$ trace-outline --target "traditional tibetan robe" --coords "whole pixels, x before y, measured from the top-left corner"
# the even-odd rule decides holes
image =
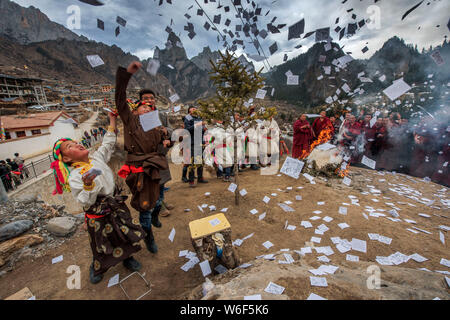
[[[317,139],[322,131],[323,130],[326,128],[330,128],[334,133],[334,127],[328,117],[319,117],[321,118],[317,118],[313,123],[312,127],[315,134],[315,138]]]
[[[137,219],[133,219],[125,202],[128,196],[120,196],[115,185],[113,172],[107,164],[111,158],[116,140],[116,135],[112,132],[107,132],[104,137],[101,147],[90,156],[90,163],[75,163],[68,179],[72,194],[77,202],[82,205],[85,211],[88,235],[93,256],[94,275],[98,275],[104,273],[111,267],[126,259],[141,249],[139,242],[143,239],[145,233]],[[92,187],[87,188],[82,181],[83,174],[92,168],[100,169],[103,173],[95,178]]]
[[[116,78],[115,100],[117,109],[124,125],[124,148],[127,153],[126,158],[126,168],[120,171],[120,175],[126,178],[126,182],[132,192],[131,206],[139,212],[147,211],[154,207],[159,197],[160,192],[159,183],[161,179],[160,170],[168,170],[168,164],[167,159],[158,150],[158,145],[168,138],[162,131],[157,128],[145,132],[141,125],[139,116],[132,113],[127,103],[126,90],[127,86],[132,74],[127,72],[125,68],[119,67],[117,71]]]
[[[295,158],[299,158],[303,153],[303,151],[308,152],[310,151],[310,145],[313,139],[312,130],[309,122],[305,120],[303,121],[299,119],[294,124],[293,148],[292,155]],[[308,125],[306,128],[301,128],[306,125]]]

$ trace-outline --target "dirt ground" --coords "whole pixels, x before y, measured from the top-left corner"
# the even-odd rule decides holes
[[[299,250],[314,236],[323,238],[319,246],[334,246],[330,238],[338,236],[350,240],[355,238],[367,241],[367,254],[351,251],[347,253],[360,256],[360,261],[375,261],[376,256],[387,256],[398,251],[408,254],[418,253],[430,260],[420,263],[411,260],[400,267],[450,271],[447,267],[440,264],[441,258],[450,259],[448,247],[448,234],[444,230],[446,245],[440,243],[438,225],[450,226],[449,213],[434,194],[444,187],[431,183],[425,183],[414,177],[414,182],[400,174],[379,176],[376,171],[353,167],[350,171],[364,181],[361,186],[351,187],[342,186],[336,187],[317,178],[314,186],[302,177],[297,180],[284,175],[263,176],[257,171],[246,170],[239,175],[241,188],[248,190],[239,207],[234,206],[234,194],[226,190],[230,185],[206,173],[209,183],[192,188],[181,182],[181,166],[171,164],[172,181],[167,184],[171,188],[166,194],[166,201],[176,207],[170,216],[161,218],[162,229],[153,229],[159,250],[157,254],[149,253],[145,247],[134,256],[143,264],[142,272],[152,285],[152,291],[143,299],[182,299],[188,296],[189,291],[202,283],[204,278],[198,265],[186,273],[179,268],[188,260],[178,256],[180,250],[193,250],[188,225],[190,221],[210,215],[208,207],[203,214],[196,206],[201,204],[215,205],[218,213],[223,208],[229,207],[226,216],[232,227],[233,240],[254,233],[253,237],[245,241],[237,250],[242,262],[252,261],[257,256],[277,251],[284,248]],[[102,282],[96,285],[90,284],[88,270],[91,260],[91,254],[86,233],[81,227],[72,239],[35,261],[23,260],[16,269],[0,278],[0,298],[3,299],[25,287],[29,288],[38,300],[57,299],[127,299],[119,286],[107,288],[108,280],[117,273],[123,278],[130,273],[120,264],[108,270]],[[394,222],[382,217],[365,219],[362,214],[366,206],[388,210],[392,209],[384,202],[392,202],[401,209],[399,217],[415,220],[418,225],[413,225],[406,222]],[[435,209],[390,191],[387,183],[404,184],[422,192],[422,197],[438,200],[434,203],[442,210]],[[78,265],[81,269],[81,289],[69,290],[65,284],[70,274],[65,272],[70,265]],[[125,284],[130,297],[136,297],[147,290],[141,280],[132,278]],[[314,234],[314,228],[304,229],[300,224],[302,220],[311,221],[314,227],[324,223],[331,229],[322,236]],[[343,202],[350,203],[349,195],[355,195],[359,200],[360,206],[349,205],[347,216],[337,213]],[[369,240],[367,233],[376,233],[393,239],[391,245]],[[335,219],[327,224],[321,220],[313,221],[309,220],[315,210],[322,210],[321,217],[329,216]],[[332,260],[334,265],[346,264],[346,254],[335,250]],[[362,195],[360,191],[370,191],[365,182],[383,191],[381,195]],[[277,204],[290,199],[295,212],[286,213]],[[316,267],[320,265],[315,255],[305,255],[306,262]],[[432,233],[431,235],[423,233],[415,234],[405,229],[416,226]],[[284,230],[286,220],[297,227],[295,231]],[[64,261],[52,265],[52,258],[64,255]],[[275,246],[267,250],[261,244],[270,240]],[[173,243],[167,238],[173,227],[176,233]],[[342,230],[336,225],[345,221],[350,227]],[[267,211],[266,218],[259,222],[258,215]],[[267,205],[262,200],[265,195],[272,198]],[[339,290],[335,290],[334,299],[345,298],[339,296]],[[422,218],[418,213],[428,214],[432,218]],[[301,195],[304,200],[296,201],[295,195]],[[249,212],[253,209],[260,211],[255,216]],[[318,201],[324,201],[325,205],[317,205]],[[211,193],[210,197],[205,196],[206,191]],[[188,207],[191,212],[183,212]],[[292,186],[292,190],[285,189]],[[270,195],[277,192],[277,196]]]

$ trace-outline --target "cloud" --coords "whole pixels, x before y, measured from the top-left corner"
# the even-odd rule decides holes
[[[68,15],[66,11],[69,5],[77,5],[81,8],[82,30],[72,30],[77,34],[85,36],[93,40],[111,45],[115,44],[127,52],[131,52],[141,57],[146,57],[151,54],[155,47],[164,48],[168,35],[164,29],[173,21],[171,28],[180,37],[189,58],[198,54],[207,45],[213,50],[224,50],[223,43],[216,40],[219,32],[223,35],[225,29],[235,32],[235,25],[242,23],[230,1],[222,0],[222,5],[231,7],[227,14],[223,8],[217,10],[218,2],[205,4],[201,1],[197,1],[207,13],[202,16],[197,15],[198,6],[195,1],[173,0],[171,5],[166,2],[159,6],[159,1],[139,0],[104,0],[105,6],[95,7],[76,1],[42,0],[13,0],[21,5],[27,7],[32,5],[38,8],[55,22],[65,25]],[[284,54],[288,53],[290,59],[304,52],[314,44],[314,35],[306,39],[293,39],[288,42],[288,27],[305,17],[305,33],[319,28],[330,27],[331,35],[336,42],[339,35],[333,31],[338,25],[342,27],[369,17],[372,14],[366,11],[374,2],[351,0],[342,5],[342,1],[318,0],[263,0],[255,1],[262,8],[262,15],[257,17],[258,30],[267,29],[267,24],[277,17],[273,25],[286,24],[279,34],[271,34],[264,40],[259,38],[263,50],[268,58],[268,62],[272,66],[282,63]],[[401,22],[401,15],[414,5],[410,0],[397,0],[395,1],[380,1],[375,4],[380,10],[381,29],[377,30],[364,26],[355,36],[348,39],[344,37],[339,43],[347,51],[352,51],[354,58],[370,58],[390,37],[397,36],[404,39],[406,43],[417,44],[419,48],[432,46],[442,43],[444,36],[448,34],[447,24],[450,5],[448,1],[431,1],[428,6],[426,1]],[[217,32],[212,30],[206,31],[203,26],[208,19],[207,14],[211,19],[220,12],[222,20]],[[258,54],[251,40],[241,32],[241,40],[245,40],[245,55]],[[114,31],[117,25],[116,20],[117,14],[128,21],[126,28],[122,28],[119,37],[115,38]],[[193,24],[197,35],[193,40],[189,39],[184,28],[188,22]],[[271,57],[268,48],[276,40],[279,50]],[[105,22],[105,32],[97,28],[97,17]],[[242,0],[243,6],[249,10],[254,10],[246,0]],[[257,69],[268,63],[253,62]],[[224,23],[227,18],[233,22],[227,28]],[[364,54],[360,51],[367,45],[370,50]],[[294,49],[299,44],[303,44],[302,48]],[[186,13],[190,15],[190,20],[185,17]],[[356,14],[357,18],[353,19],[351,14]],[[231,44],[230,35],[226,40]],[[336,24],[337,16],[340,21]]]

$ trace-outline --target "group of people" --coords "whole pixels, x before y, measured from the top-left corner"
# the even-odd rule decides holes
[[[186,136],[172,137],[174,130],[170,125],[166,113],[159,111],[156,106],[155,93],[149,89],[140,90],[138,101],[133,103],[127,99],[126,89],[131,78],[142,66],[139,62],[132,62],[127,69],[119,67],[117,71],[115,98],[117,113],[109,113],[110,124],[99,149],[91,155],[86,147],[70,139],[58,139],[53,148],[54,161],[51,166],[54,171],[56,186],[54,194],[69,191],[84,208],[86,223],[93,259],[90,268],[90,281],[95,284],[101,281],[105,272],[111,267],[121,262],[131,271],[141,270],[141,264],[132,256],[141,249],[139,242],[143,239],[148,251],[155,254],[158,250],[151,227],[162,228],[159,216],[173,208],[164,204],[164,193],[169,189],[164,186],[171,178],[167,156],[168,150],[174,146],[174,140],[183,141]],[[294,124],[293,158],[303,158],[311,151],[311,144],[315,141],[337,143],[343,151],[351,154],[351,161],[356,162],[363,154],[377,161],[377,166],[389,170],[401,168],[412,170],[415,157],[405,156],[411,161],[402,163],[399,153],[410,145],[397,143],[400,136],[413,137],[413,154],[431,158],[434,151],[427,147],[428,139],[418,128],[413,132],[408,132],[407,122],[394,113],[387,119],[380,118],[373,124],[370,115],[360,114],[359,119],[347,112],[342,122],[337,116],[329,118],[323,113],[311,125],[304,114]],[[190,148],[190,152],[183,151],[184,161],[182,180],[194,186],[196,177],[198,183],[207,183],[203,175],[203,165],[208,164],[215,167],[218,176],[229,182],[234,168],[234,155],[236,150],[240,170],[248,166],[255,170],[260,169],[259,165],[267,166],[283,152],[289,152],[283,143],[272,137],[280,133],[275,121],[260,121],[256,129],[246,128],[244,121],[237,114],[234,120],[239,122],[238,143],[234,151],[234,135],[216,125],[208,130],[205,122],[197,115],[195,107],[190,107],[182,125],[191,137],[190,143],[178,144],[175,152]],[[133,219],[125,202],[128,196],[123,196],[115,185],[114,174],[107,164],[113,152],[117,137],[116,119],[119,115],[123,123],[124,147],[126,154],[125,163],[117,174],[124,179],[131,192],[131,205],[139,214],[139,219]],[[157,111],[162,125],[146,131],[141,121],[147,113]],[[445,137],[446,147],[437,156],[441,161],[449,157],[447,129]]]
[[[66,191],[71,192],[74,197],[84,208],[88,235],[93,258],[90,268],[90,282],[95,284],[101,281],[105,272],[111,267],[121,262],[128,270],[137,271],[143,266],[132,256],[142,248],[139,242],[143,239],[149,252],[156,253],[158,249],[152,231],[152,227],[162,228],[159,216],[164,204],[165,183],[171,179],[167,157],[167,153],[173,144],[170,138],[172,131],[163,112],[159,113],[163,126],[145,131],[140,122],[140,117],[150,112],[157,111],[153,90],[145,89],[140,92],[138,102],[132,103],[127,99],[126,90],[131,77],[143,66],[138,62],[132,62],[127,69],[119,66],[116,76],[115,100],[117,113],[108,113],[110,124],[99,149],[91,155],[86,147],[68,138],[59,139],[54,145],[53,150],[54,161],[51,166],[54,171],[56,188],[53,194],[60,194]],[[139,219],[133,219],[125,202],[128,196],[122,196],[114,181],[114,174],[107,164],[114,150],[117,136],[116,116],[120,116],[124,126],[124,148],[126,152],[125,163],[117,174],[124,179],[131,192],[131,206],[139,212]],[[170,206],[166,206],[165,210],[171,210]]]
[[[5,160],[0,160],[0,177],[6,192],[11,191],[21,184],[23,180],[29,177],[29,170],[24,166],[25,160],[21,157],[18,152],[13,155],[16,156],[12,160],[9,158]]]
[[[358,117],[348,112],[343,116],[336,115],[328,118],[323,110],[319,117],[311,124],[307,121],[307,117],[304,113],[294,124],[293,157],[301,159],[309,155],[312,143],[321,138],[339,146],[343,153],[351,157],[350,162],[355,164],[360,162],[364,155],[376,162],[376,170],[383,170],[400,172],[423,178],[428,177],[433,181],[448,186],[450,185],[450,178],[448,172],[448,163],[450,159],[450,128],[447,121],[429,116],[423,117],[419,120],[410,122],[406,119],[402,119],[400,113],[392,112],[386,117],[382,117],[378,112],[376,120],[372,120],[372,115],[361,111]]]
[[[81,138],[81,142],[85,148],[89,148],[93,145],[92,144],[96,142],[102,137],[106,134],[106,130],[101,127],[97,127],[99,128],[92,128],[89,134],[89,132],[85,130]]]

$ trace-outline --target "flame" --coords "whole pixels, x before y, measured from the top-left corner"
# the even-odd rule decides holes
[[[332,129],[328,127],[326,128],[324,128],[319,135],[319,136],[311,145],[309,149],[311,149],[309,151],[305,150],[303,150],[303,152],[301,156],[300,155],[300,159],[304,159],[308,157],[316,146],[320,145],[329,141],[332,139]]]
[[[340,169],[342,168],[337,168],[335,172],[337,175],[343,178],[347,176],[349,172],[349,168],[350,166],[348,163],[345,170]]]

